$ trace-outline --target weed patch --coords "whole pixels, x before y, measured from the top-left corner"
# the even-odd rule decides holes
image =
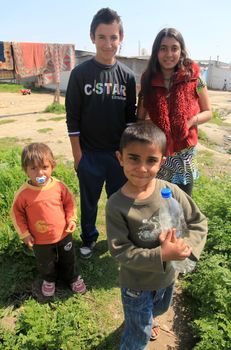
[[[15,146],[15,144],[20,140],[16,137],[2,137],[4,138],[0,138],[0,153],[6,151],[10,148],[16,147]],[[1,159],[3,159],[2,157]]]
[[[58,121],[65,120],[65,117],[52,117],[54,118],[50,118],[49,120],[54,121]]]
[[[203,171],[203,167],[204,165],[208,166],[212,166],[214,165],[213,154],[212,152],[205,150],[207,151],[200,151],[198,155],[197,153],[197,161],[200,167]]]
[[[44,122],[49,121],[49,119],[41,118],[40,118],[35,121],[37,122]]]
[[[216,144],[216,143],[209,139],[207,135],[203,130],[199,129],[198,132],[198,138],[201,144],[206,145],[204,146],[212,148],[217,145]]]
[[[16,122],[16,120],[14,119],[3,119],[1,120],[0,121],[0,125],[2,125]]]
[[[55,102],[51,104],[52,105],[47,106],[44,112],[50,113],[61,114],[65,113],[65,106],[59,103]]]
[[[48,133],[54,129],[50,128],[41,128],[43,129],[38,129],[37,132],[40,133]]]
[[[212,111],[212,117],[210,121],[209,122],[220,126],[221,125],[223,124],[222,116],[219,111],[220,110],[216,110],[216,109]]]

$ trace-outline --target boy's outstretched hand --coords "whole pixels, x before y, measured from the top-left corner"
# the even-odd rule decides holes
[[[183,260],[190,256],[192,252],[192,248],[191,248],[186,244],[182,238],[177,238],[176,235],[176,229],[170,229],[165,233],[161,232],[159,238],[161,246],[162,256],[162,261],[181,260]]]

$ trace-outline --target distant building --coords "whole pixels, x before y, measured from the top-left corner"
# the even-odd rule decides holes
[[[226,80],[227,91],[231,91],[231,64],[220,62],[218,56],[217,60],[195,60],[199,65],[201,69],[201,74],[203,78],[206,82],[209,89],[219,90],[223,90],[225,78]],[[137,86],[137,91],[139,91],[140,85],[140,81],[141,75],[147,66],[149,56],[137,56],[131,57],[121,56],[117,56],[118,60],[125,64],[134,72],[136,80]],[[95,56],[95,53],[87,51],[81,50],[75,50],[76,65],[77,65]],[[66,91],[68,82],[70,75],[70,71],[65,72],[61,72],[60,90],[64,92]],[[17,82],[24,83],[31,83],[36,82],[37,77],[32,77],[27,79],[17,79]],[[56,85],[52,84],[44,86],[50,89],[56,89]]]
[[[225,79],[226,81],[226,85],[227,91],[231,91],[231,64],[224,63],[217,60],[197,60],[197,62],[200,66],[201,68],[201,72],[202,76],[205,80],[209,89],[219,90],[223,90],[224,84]]]
[[[206,82],[209,89],[219,90],[223,90],[224,82],[225,78],[227,82],[227,90],[231,92],[231,64],[224,63],[216,60],[195,60],[201,68],[201,74]],[[142,72],[146,69],[149,56],[133,56],[135,57],[117,56],[118,60],[125,64],[134,72],[136,80],[137,85],[137,89],[139,92],[140,84],[140,80]],[[84,61],[91,58],[95,55],[94,53],[81,50],[76,50],[76,64],[79,64]],[[64,92],[66,89],[70,73],[70,72],[61,73],[62,78],[60,87]]]
[[[150,56],[139,56],[131,57],[121,56],[117,56],[118,60],[126,65],[134,72],[137,85],[137,90],[139,90],[140,86],[140,78],[142,73],[145,69],[146,68],[149,57]],[[81,50],[75,50],[76,61],[76,65],[77,65],[95,56],[95,53]],[[61,72],[61,78],[60,87],[61,91],[66,91],[67,86],[70,74],[70,72]],[[51,84],[46,86],[52,89],[56,86]]]

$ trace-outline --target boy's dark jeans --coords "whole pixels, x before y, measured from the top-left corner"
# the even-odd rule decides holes
[[[97,240],[99,234],[96,228],[96,222],[98,207],[98,202],[105,182],[106,193],[108,197],[119,189],[127,180],[117,159],[115,152],[102,152],[84,151],[77,170],[77,175],[79,180],[80,194],[81,220],[81,237],[84,243],[87,244]]]
[[[79,272],[76,268],[75,259],[75,250],[73,246],[73,238],[71,233],[62,240],[54,244],[36,245],[36,243],[33,247],[37,263],[37,269],[43,280],[50,282],[55,282],[58,277],[65,281],[69,284],[75,281],[79,275]]]

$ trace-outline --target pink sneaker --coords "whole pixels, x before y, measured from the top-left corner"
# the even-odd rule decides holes
[[[42,286],[42,294],[45,296],[53,296],[55,292],[55,283],[53,282],[49,282],[44,280]]]
[[[86,290],[86,286],[82,278],[81,277],[80,275],[77,280],[75,282],[71,283],[71,287],[72,291],[78,293],[83,294],[85,293],[87,289]]]

